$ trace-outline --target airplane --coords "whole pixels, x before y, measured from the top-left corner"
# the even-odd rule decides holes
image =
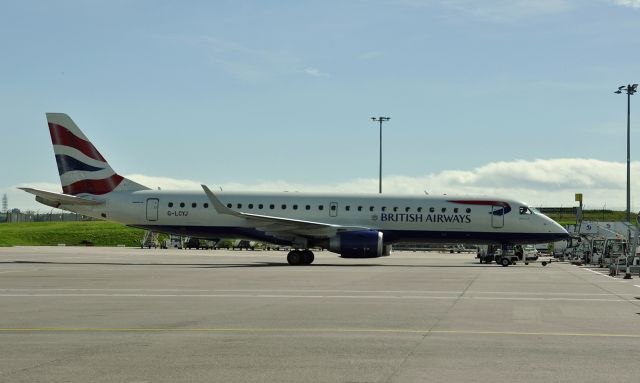
[[[290,265],[310,265],[314,260],[313,248],[323,248],[347,258],[370,258],[389,255],[392,244],[402,242],[453,243],[514,245],[550,242],[568,238],[568,232],[553,220],[522,202],[511,199],[488,197],[465,197],[418,195],[414,196],[375,194],[333,194],[286,192],[275,193],[213,191],[203,183],[201,191],[153,190],[118,174],[68,115],[60,113],[46,113],[47,120],[62,187],[62,193],[24,187],[20,189],[35,195],[35,199],[43,204],[88,216],[122,223],[128,226],[170,234],[209,239],[218,238],[234,238],[260,241],[292,247],[286,258]]]

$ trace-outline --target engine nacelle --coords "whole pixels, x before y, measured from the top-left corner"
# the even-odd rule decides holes
[[[329,239],[329,250],[333,252],[338,253],[343,257],[348,258],[367,258],[380,257],[383,253],[383,233],[378,231],[353,231],[349,232],[343,232]]]

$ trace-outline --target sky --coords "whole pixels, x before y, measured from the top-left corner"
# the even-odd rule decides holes
[[[370,117],[390,116],[383,126],[383,193],[500,195],[525,201],[535,206],[575,206],[574,193],[582,192],[587,209],[625,209],[626,198],[626,96],[612,93],[621,85],[640,82],[640,0],[514,0],[222,1],[102,0],[17,1],[0,0],[0,109],[3,119],[0,129],[0,194],[7,193],[10,208],[49,210],[15,187],[26,186],[61,191],[44,113],[61,112],[69,114],[117,172],[153,188],[199,189],[202,183],[228,190],[378,192],[379,126]],[[631,99],[632,210],[640,210],[640,154],[637,97]]]

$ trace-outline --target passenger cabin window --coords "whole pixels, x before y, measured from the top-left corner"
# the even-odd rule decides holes
[[[382,212],[386,211],[386,207],[384,205],[381,209],[381,211],[384,211]]]
[[[238,209],[241,209],[242,208],[242,204],[238,203],[237,206]]]
[[[422,212],[422,207],[418,207],[417,210],[419,213]]]
[[[173,202],[169,202],[168,205],[168,207],[171,207],[169,208],[173,207]]]
[[[358,206],[357,209],[359,212],[362,211],[363,207],[362,206]]]
[[[374,206],[370,206],[369,209],[370,212],[373,212],[374,210]]]
[[[523,215],[529,215],[534,213],[529,209],[529,208],[525,206],[521,206],[519,209],[520,214]]]
[[[185,203],[183,202],[181,202],[180,205],[181,208],[184,208],[185,207]]]
[[[293,210],[297,210],[298,209],[298,205],[294,205],[292,206]]]
[[[196,203],[192,203],[191,207],[192,205],[192,208],[196,208],[197,204]]]
[[[286,210],[287,209],[287,205],[286,204],[282,204],[281,207],[282,210]]]
[[[345,205],[345,210],[348,211],[350,211],[350,207],[348,204],[346,207]]]
[[[275,205],[274,204],[270,204],[269,207],[272,211],[275,207]]]
[[[227,206],[228,208],[232,208],[232,204],[230,203],[228,203]]]
[[[259,204],[258,207],[258,209],[263,209],[264,205],[263,204]]]
[[[435,212],[435,208],[431,207],[430,206],[429,211],[430,213],[434,213]]]
[[[204,208],[208,208],[209,206],[209,204],[208,203],[204,203],[203,206]]]
[[[336,205],[331,205],[330,208],[333,212],[334,211],[336,210]]]
[[[249,204],[248,207],[249,209],[253,209],[254,205],[253,204]]]
[[[454,210],[454,213],[458,213],[459,209],[458,208],[454,208],[453,212]]]
[[[410,211],[410,207],[406,207],[405,210],[405,212],[409,212]]]
[[[393,210],[395,212],[399,211],[398,210],[398,207],[394,207]]]
[[[324,208],[324,206],[323,205],[319,205],[318,208],[318,210],[323,210]]]
[[[310,210],[311,208],[311,206],[310,205],[306,205],[305,208],[305,210]]]
[[[442,208],[441,211],[443,213],[447,212],[446,211],[446,208]]]
[[[466,213],[471,213],[471,208],[466,208]]]

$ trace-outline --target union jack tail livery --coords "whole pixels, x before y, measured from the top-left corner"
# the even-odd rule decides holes
[[[57,165],[64,195],[80,195],[84,194],[95,195],[101,195],[116,191],[126,191],[147,190],[150,189],[121,176],[115,172],[104,158],[68,115],[60,113],[47,113],[47,119]]]

